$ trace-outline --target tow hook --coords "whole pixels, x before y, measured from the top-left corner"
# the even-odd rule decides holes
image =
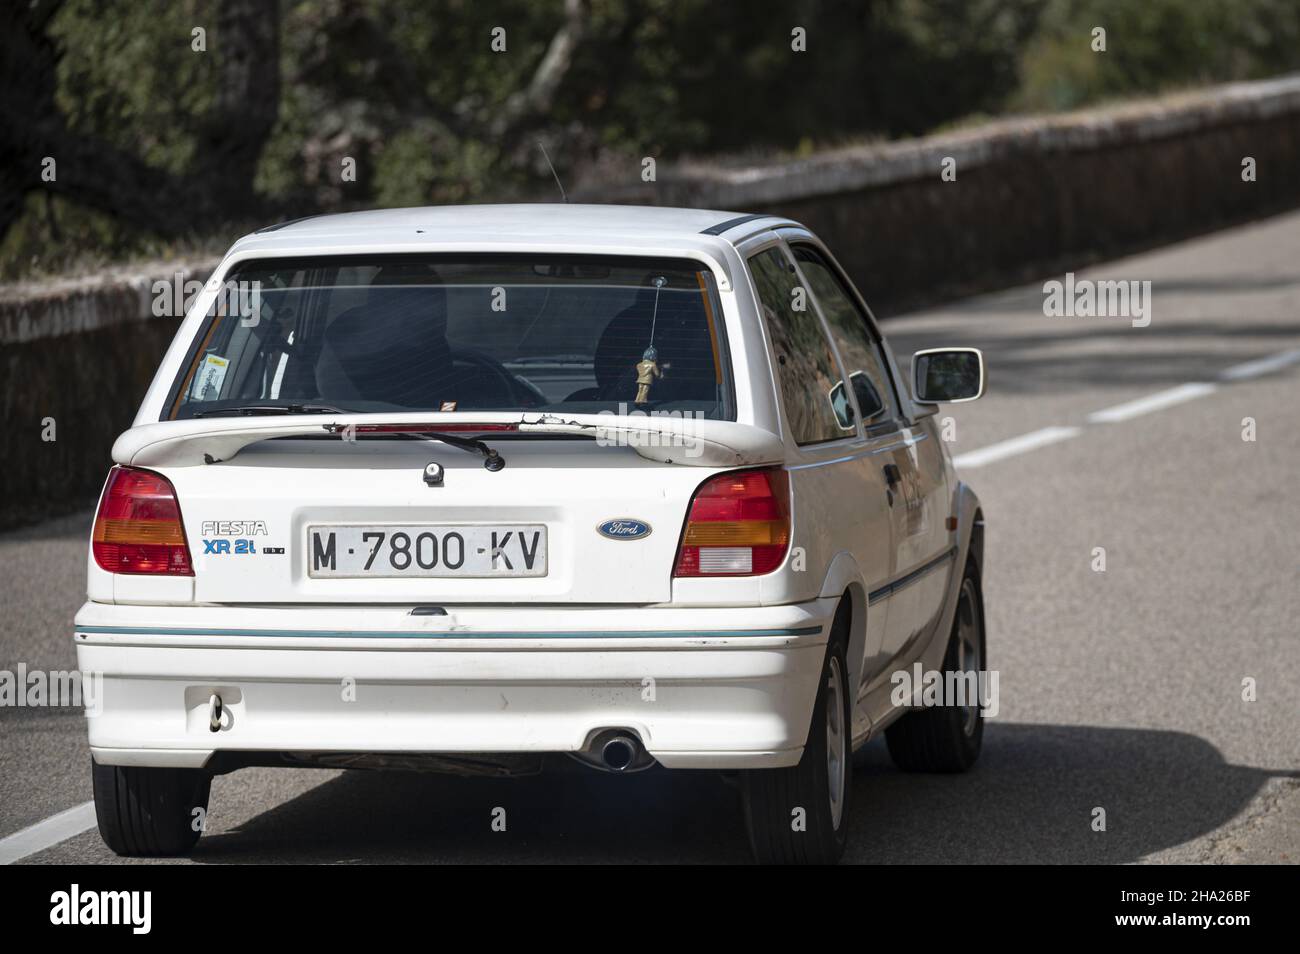
[[[213,693],[210,699],[210,710],[209,727],[211,732],[215,733],[220,731],[222,724],[223,706],[223,702],[219,694]]]

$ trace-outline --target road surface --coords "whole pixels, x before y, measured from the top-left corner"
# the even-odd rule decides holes
[[[921,347],[968,345],[984,348],[990,372],[989,391],[980,402],[948,408],[960,469],[981,495],[987,516],[988,664],[1001,672],[1001,705],[976,770],[959,777],[911,776],[896,771],[878,741],[857,756],[849,862],[1216,862],[1300,860],[1300,492],[1300,214],[1291,214],[1082,271],[1077,278],[1151,280],[1152,323],[1141,329],[1120,318],[1045,318],[1041,283],[891,320],[885,331],[902,357]],[[749,860],[734,791],[712,774],[654,772],[624,779],[578,770],[519,780],[462,780],[436,776],[255,768],[215,779],[207,832],[191,862],[741,862]],[[115,860],[94,831],[85,729],[80,713],[65,709],[0,709],[0,861],[91,863]],[[83,599],[88,513],[0,536],[0,669],[72,669],[71,618]],[[506,832],[490,827],[496,807],[507,809]],[[1105,810],[1105,831],[1092,827],[1097,807]],[[1246,679],[1255,680],[1256,698],[1242,699]],[[1256,439],[1242,440],[1250,418]]]

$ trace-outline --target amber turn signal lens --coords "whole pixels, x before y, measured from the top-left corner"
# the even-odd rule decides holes
[[[675,577],[749,576],[769,573],[781,565],[789,548],[790,531],[788,474],[782,469],[770,468],[722,474],[709,479],[697,491],[692,501],[674,571]]]
[[[168,479],[154,472],[131,467],[115,466],[110,472],[101,499],[92,534],[92,551],[96,562],[102,569],[113,573],[193,576],[192,564],[174,488]]]

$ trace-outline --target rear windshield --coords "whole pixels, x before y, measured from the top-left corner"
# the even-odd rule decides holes
[[[712,275],[698,263],[684,260],[538,256],[336,257],[248,262],[230,275],[173,389],[164,418],[247,414],[279,408],[365,412],[460,411],[676,412],[714,419],[735,419]]]

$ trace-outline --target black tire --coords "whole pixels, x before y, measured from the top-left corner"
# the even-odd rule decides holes
[[[193,848],[201,833],[198,819],[206,814],[212,777],[200,769],[128,767],[101,765],[92,761],[93,789],[99,830],[103,840],[117,855],[129,857],[185,855]],[[195,808],[203,810],[196,818]]]
[[[845,851],[852,784],[852,755],[851,716],[846,659],[846,627],[837,626],[827,650],[812,719],[801,761],[795,766],[777,769],[749,770],[742,773],[741,786],[746,825],[754,857],[761,864],[836,864]],[[834,668],[838,666],[841,751],[839,777],[842,781],[838,817],[832,808],[831,795],[832,782],[828,756],[828,696]],[[802,809],[803,830],[796,830],[797,809]]]
[[[901,769],[908,772],[957,773],[966,771],[974,765],[981,751],[984,721],[982,708],[978,704],[967,708],[950,705],[922,709],[904,715],[886,729],[887,746],[893,761]],[[987,670],[986,644],[982,596],[977,569],[973,562],[967,565],[959,592],[959,601],[943,662],[944,673],[970,669],[969,632],[963,633],[963,626],[973,626],[979,656],[973,664],[976,671]],[[964,640],[968,648],[963,655],[962,648]]]

